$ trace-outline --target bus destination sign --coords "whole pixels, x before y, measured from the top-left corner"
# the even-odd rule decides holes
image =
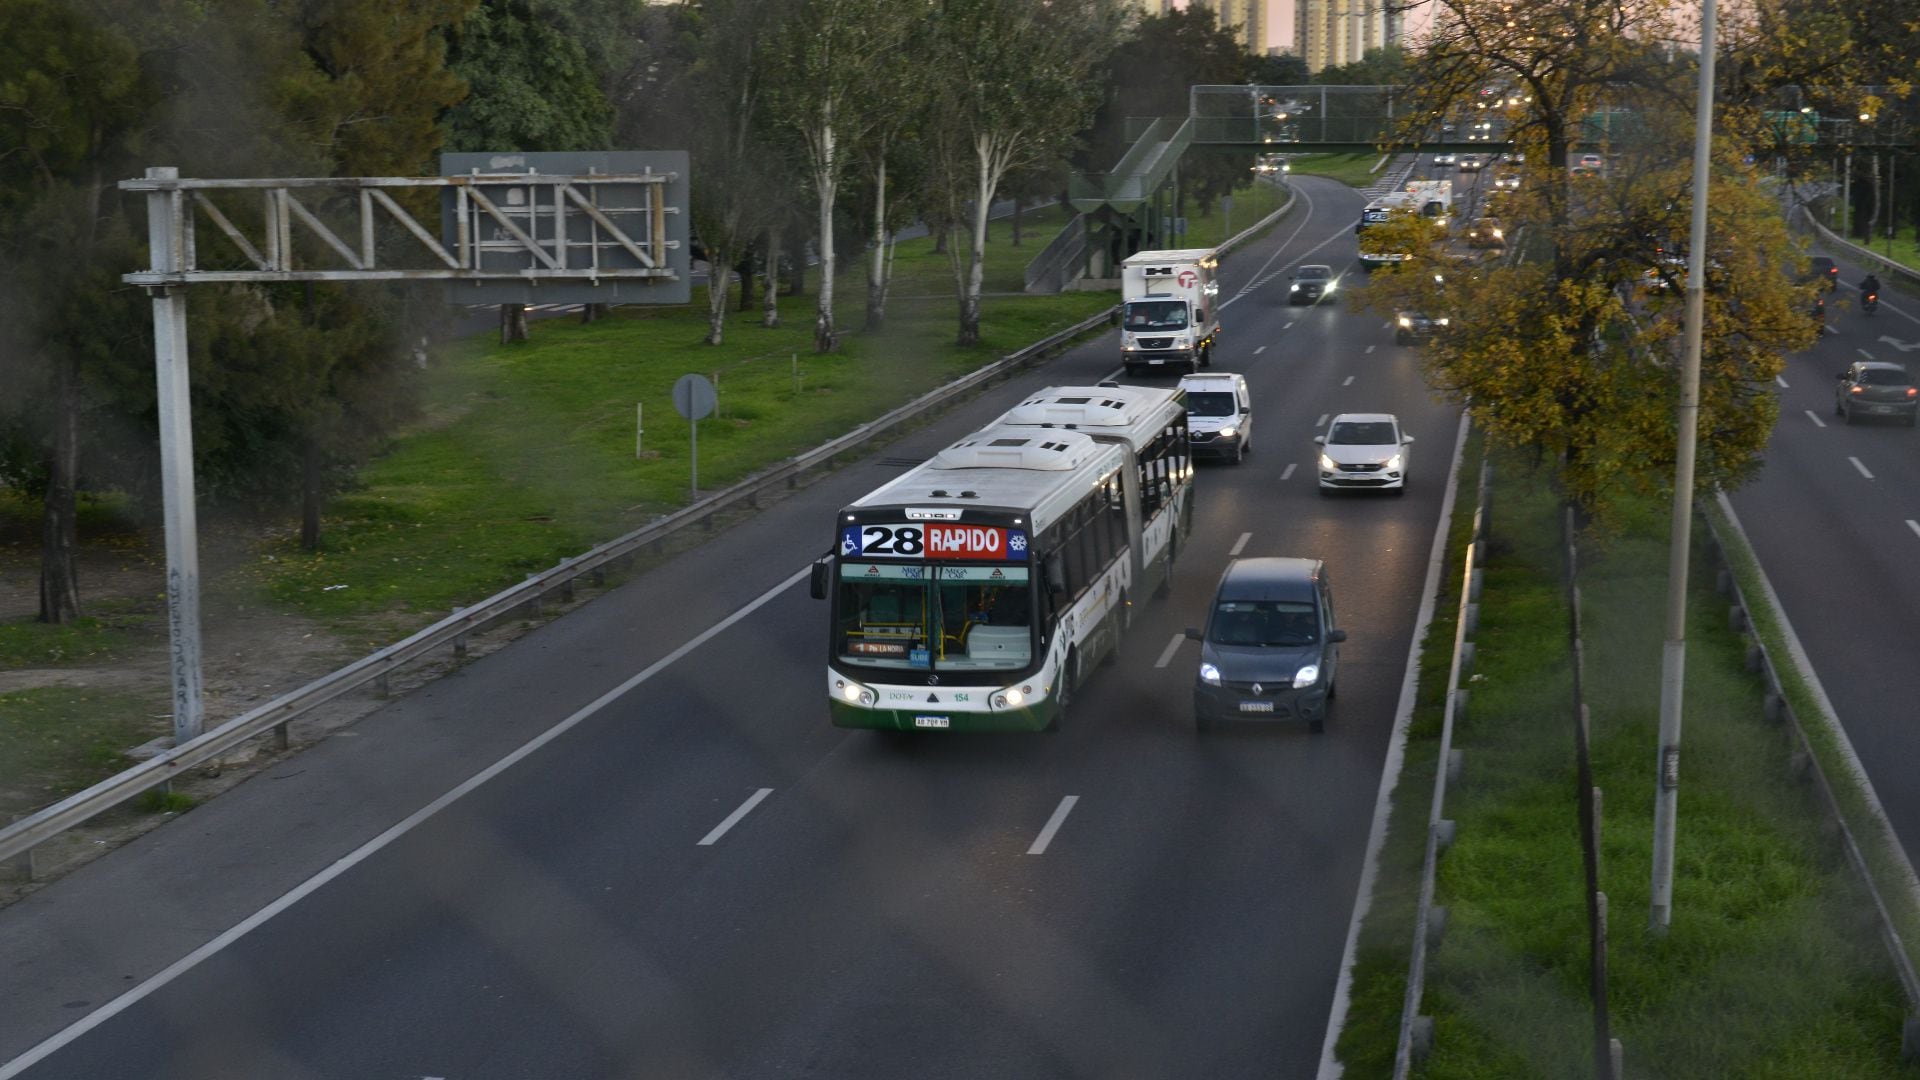
[[[879,557],[944,560],[1021,561],[1027,559],[1027,535],[1024,530],[1002,527],[925,522],[881,525],[869,524],[843,527],[840,554],[844,557]]]

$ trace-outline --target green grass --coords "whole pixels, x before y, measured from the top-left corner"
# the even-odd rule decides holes
[[[68,688],[43,688],[0,695],[0,761],[7,765],[0,777],[0,823],[14,819],[116,773],[131,764],[122,752],[171,730],[166,694],[143,695]]]
[[[811,351],[813,295],[781,298],[782,327],[760,327],[757,312],[731,315],[723,346],[705,347],[704,295],[691,308],[622,310],[591,325],[560,319],[536,322],[529,343],[504,348],[485,335],[458,342],[430,370],[426,421],[363,471],[359,489],[331,502],[321,552],[305,554],[289,538],[254,569],[260,587],[280,605],[367,633],[395,634],[489,594],[689,502],[689,425],[671,410],[670,386],[690,371],[718,378],[719,412],[699,426],[699,479],[706,494],[871,420],[908,400],[1112,304],[1111,293],[1070,293],[1055,297],[993,297],[983,304],[982,344],[967,349],[952,344],[958,324],[946,259],[923,239],[902,245],[888,323],[875,333],[855,332],[865,307],[862,272],[851,266],[836,284],[836,314],[845,333],[840,351],[822,356]],[[1009,222],[997,221],[988,246],[988,285],[1011,283],[1052,232],[1047,212],[1028,213],[1028,238],[1020,249],[1008,243]],[[643,457],[635,458],[635,404],[644,407]],[[947,290],[914,299],[915,285]],[[392,613],[368,628],[358,621]]]
[[[1920,1075],[1897,1061],[1903,1001],[1851,870],[1832,854],[1811,789],[1788,781],[1790,745],[1783,728],[1762,718],[1759,682],[1743,669],[1744,642],[1729,630],[1709,572],[1697,568],[1692,577],[1673,927],[1664,937],[1646,930],[1666,550],[1664,504],[1622,507],[1622,528],[1603,542],[1582,542],[1586,700],[1592,712],[1594,782],[1605,792],[1601,879],[1610,901],[1610,990],[1614,1034],[1624,1042],[1629,1075],[1684,1077],[1886,1077]],[[1497,459],[1491,541],[1469,708],[1455,729],[1466,770],[1449,790],[1446,814],[1458,823],[1458,840],[1441,861],[1437,900],[1452,909],[1447,936],[1430,957],[1423,1010],[1436,1018],[1435,1051],[1420,1075],[1437,1078],[1584,1077],[1591,1072],[1585,910],[1575,805],[1569,655],[1556,504],[1544,481],[1503,456]],[[1430,724],[1417,719],[1377,894],[1356,967],[1352,1015],[1340,1048],[1350,1078],[1391,1074],[1433,768]],[[1423,660],[1424,711],[1443,684],[1452,628],[1435,624]],[[1450,575],[1463,553],[1456,520]]]
[[[1306,154],[1292,156],[1289,160],[1292,175],[1313,175],[1327,177],[1357,188],[1368,186],[1378,175],[1371,171],[1381,156],[1374,153],[1346,154]]]

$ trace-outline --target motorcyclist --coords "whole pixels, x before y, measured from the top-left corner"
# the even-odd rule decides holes
[[[1876,297],[1881,290],[1881,285],[1877,276],[1869,272],[1859,286],[1862,296],[1872,296]]]

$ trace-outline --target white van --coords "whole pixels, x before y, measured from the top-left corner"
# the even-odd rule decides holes
[[[1185,392],[1190,449],[1194,456],[1212,455],[1227,458],[1238,464],[1251,448],[1252,411],[1246,378],[1242,374],[1221,372],[1186,375],[1178,386]]]

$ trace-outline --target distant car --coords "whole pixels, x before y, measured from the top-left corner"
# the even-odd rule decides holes
[[[1187,628],[1185,636],[1200,643],[1200,660],[1194,684],[1194,723],[1201,732],[1226,719],[1305,721],[1314,733],[1323,732],[1330,700],[1335,694],[1339,648],[1347,634],[1336,625],[1326,565],[1318,559],[1261,557],[1231,559],[1219,582],[1203,628]]]
[[[1494,183],[1495,189],[1506,190],[1517,190],[1521,185],[1521,173],[1510,171],[1496,177]]]
[[[1295,269],[1290,277],[1288,301],[1292,305],[1317,303],[1324,295],[1332,294],[1337,285],[1337,280],[1330,266],[1322,264],[1303,264]]]
[[[1226,458],[1239,465],[1251,447],[1251,429],[1253,417],[1247,381],[1243,374],[1226,372],[1211,372],[1184,376],[1178,385],[1186,394],[1187,420],[1190,453],[1195,457],[1212,456]]]
[[[1839,276],[1839,268],[1832,258],[1821,256],[1810,258],[1809,267],[1802,280],[1807,283],[1822,282],[1827,292],[1832,292],[1837,288]]]
[[[1601,170],[1604,166],[1604,159],[1601,154],[1593,153],[1581,154],[1577,162],[1577,167],[1596,170]]]
[[[1505,152],[1500,155],[1500,160],[1506,164],[1520,164],[1525,162],[1525,154],[1522,152],[1513,151],[1511,152]]]
[[[1318,486],[1322,494],[1345,488],[1372,488],[1403,492],[1408,474],[1409,446],[1414,437],[1403,432],[1395,415],[1388,413],[1342,413],[1333,418],[1325,435],[1315,436],[1314,442],[1320,446],[1318,461]]]
[[[1442,152],[1434,155],[1433,163],[1435,166],[1450,165],[1455,165],[1458,161],[1458,154],[1451,152]]]
[[[1878,361],[1859,361],[1839,373],[1834,410],[1851,426],[1857,418],[1872,417],[1903,418],[1906,426],[1914,426],[1920,413],[1920,388],[1916,388],[1912,376],[1900,364]]]
[[[1479,171],[1484,167],[1485,161],[1481,156],[1473,154],[1460,156],[1458,163],[1458,169],[1463,172],[1470,171]]]
[[[1438,329],[1449,325],[1449,319],[1444,316],[1434,318],[1423,312],[1411,310],[1401,310],[1396,312],[1395,329],[1395,342],[1400,345],[1408,345],[1431,337]]]
[[[1469,227],[1465,238],[1470,247],[1481,248],[1504,248],[1506,243],[1503,225],[1499,219],[1489,216],[1483,216]]]

